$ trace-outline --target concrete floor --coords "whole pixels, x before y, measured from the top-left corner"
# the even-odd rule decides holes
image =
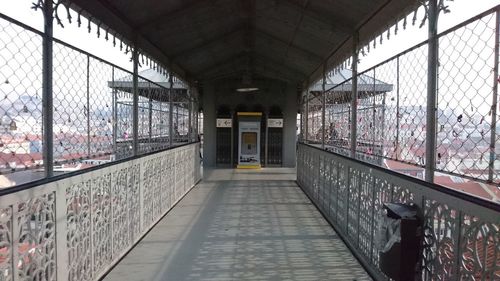
[[[332,229],[296,184],[294,169],[276,168],[277,169],[247,170],[221,169],[204,171],[204,180],[187,195],[103,280],[212,280],[216,281],[237,280],[371,280]]]

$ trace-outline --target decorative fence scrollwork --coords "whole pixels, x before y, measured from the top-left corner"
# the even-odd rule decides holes
[[[424,237],[422,268],[422,280],[500,280],[500,207],[494,203],[481,199],[476,199],[459,192],[447,190],[440,186],[430,184],[420,180],[388,171],[382,168],[303,144],[298,144],[297,179],[300,186],[325,216],[344,240],[377,280],[388,280],[378,268],[377,229],[383,203],[388,202],[415,203],[421,208],[424,215]]]
[[[96,169],[23,190],[0,196],[0,280],[97,280],[109,269],[178,201],[200,180],[199,143],[194,143]]]

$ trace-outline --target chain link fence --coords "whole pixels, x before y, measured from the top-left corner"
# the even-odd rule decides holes
[[[194,109],[199,107],[193,97],[188,94],[188,85],[174,76],[171,85],[168,77],[153,69],[144,70],[139,73],[138,82],[138,136],[134,137],[134,96],[133,73],[94,56],[55,38],[53,48],[53,142],[54,174],[73,171],[133,156],[134,139],[138,141],[138,154],[150,153],[195,140],[194,136],[197,114]],[[0,14],[0,129],[2,133],[0,141],[0,188],[12,186],[44,177],[43,152],[42,91],[42,33],[4,15]],[[170,137],[170,126],[174,134]]]
[[[42,95],[41,91],[42,85],[42,34],[35,30],[9,21],[0,16],[0,63],[1,67],[0,88],[0,128],[1,132],[0,149],[0,170],[2,174],[18,170],[39,168],[43,167],[42,156]]]
[[[422,178],[425,164],[427,120],[427,80],[428,46],[426,41],[409,49],[357,75],[357,120],[352,120],[351,112],[352,88],[352,72],[347,69],[329,73],[326,80],[325,103],[322,102],[321,80],[313,87],[309,88],[301,109],[308,126],[307,142],[315,144],[324,144],[326,149],[345,155],[350,155],[351,124],[356,125],[356,157]],[[500,183],[499,135],[498,112],[498,60],[499,6],[439,34],[438,89],[436,108],[437,146],[436,144],[436,176],[457,176],[496,184]],[[325,135],[323,140],[321,121],[324,106],[325,116]],[[457,182],[465,182],[457,178],[451,178]]]

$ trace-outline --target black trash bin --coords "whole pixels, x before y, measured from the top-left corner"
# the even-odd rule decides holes
[[[382,272],[392,279],[398,281],[411,281],[418,280],[418,276],[420,269],[419,263],[421,255],[423,234],[423,220],[418,207],[414,204],[390,203],[383,204],[384,213],[381,219],[379,249],[379,265]]]

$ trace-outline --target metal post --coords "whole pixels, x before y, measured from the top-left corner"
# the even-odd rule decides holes
[[[359,35],[356,31],[353,36],[352,64],[352,87],[351,106],[350,110],[351,120],[351,129],[350,127],[351,133],[350,139],[351,145],[351,157],[356,158],[357,134],[357,109],[358,91],[357,87],[358,75],[357,69],[358,59],[358,47]]]
[[[138,105],[139,101],[138,82],[138,51],[137,46],[134,46],[133,55],[133,117],[132,121],[133,125],[133,156],[137,156],[139,149],[139,112]]]
[[[325,138],[326,134],[325,123],[326,117],[325,119],[326,109],[325,111],[326,103],[326,96],[325,92],[326,80],[326,63],[323,67],[322,95],[322,139],[321,148],[324,149],[325,149]]]
[[[425,180],[429,182],[434,182],[434,173],[436,166],[436,116],[438,81],[437,77],[438,73],[438,39],[437,35],[438,9],[438,0],[429,0],[428,5],[428,20],[429,18],[428,27],[428,65],[427,90],[426,135],[426,145],[425,176]]]
[[[117,146],[117,132],[118,132],[117,128],[118,120],[117,116],[118,118],[117,110],[118,112],[117,104],[118,106],[117,95],[117,91],[114,87],[113,90],[113,111],[112,115],[113,137],[113,151],[116,159],[118,155]],[[115,69],[113,65],[112,70],[112,76],[113,86],[114,84],[114,71]]]
[[[384,91],[382,103],[382,107],[381,118],[382,118],[381,123],[380,137],[380,142],[381,140],[380,147],[380,155],[379,155],[381,158],[385,156],[384,150],[384,146],[386,138],[385,131],[385,125],[386,119],[385,121],[386,105],[386,97],[387,95]]]
[[[173,74],[171,73],[169,73],[169,81],[170,85],[169,90],[169,147],[172,147],[173,145]]]
[[[496,135],[497,115],[498,93],[499,73],[500,39],[500,9],[496,11],[495,39],[495,45],[494,66],[493,73],[494,71],[493,90],[493,98],[491,112],[492,121],[491,122],[491,130],[490,149],[489,170],[488,181],[493,183],[494,177],[494,164],[496,157]]]
[[[264,164],[267,168],[268,164],[268,150],[269,140],[268,136],[269,132],[268,122],[269,116],[270,111],[268,109],[265,116],[265,157]]]
[[[90,133],[91,135],[90,128],[90,57],[91,56],[87,55],[87,70],[86,77],[87,81],[86,86],[86,103],[87,129],[87,147],[88,149],[87,154],[88,152],[87,157],[91,158],[91,140]]]
[[[300,133],[299,138],[300,136],[299,142],[303,142],[304,138],[304,125],[303,118],[305,117],[304,114],[304,102],[302,98],[301,97],[301,101],[300,106],[302,107],[300,111],[300,115],[301,114],[299,122],[300,122]]]
[[[305,89],[305,133],[304,142],[307,143],[308,143],[308,139],[309,121],[308,114],[309,116],[309,84],[307,81]]]
[[[400,150],[399,145],[400,147],[400,57],[398,56],[396,60],[397,66],[396,64],[397,70],[397,77],[396,106],[396,141],[395,146],[396,152],[395,154],[396,160],[399,160],[399,156]]]
[[[44,19],[43,50],[43,70],[42,74],[43,84],[42,92],[43,116],[43,163],[45,167],[45,176],[49,177],[53,176],[53,164],[54,160],[53,155],[53,78],[53,0],[46,0],[43,7]]]
[[[189,99],[188,110],[188,143],[192,141],[192,112],[193,102],[192,100],[190,87],[188,87],[189,94],[188,95]]]
[[[153,121],[152,117],[153,113],[153,103],[152,94],[152,90],[150,87],[149,98],[149,112],[148,116],[149,122],[149,145],[150,147],[148,148],[152,149],[153,141],[153,131],[152,133],[153,126],[152,121]]]
[[[373,85],[372,83],[373,89],[373,100],[372,107],[373,105],[372,114],[372,129],[371,127],[372,135],[372,155],[374,155],[376,139],[376,93],[376,68],[374,68],[373,71]]]
[[[230,113],[230,117],[232,121],[231,132],[230,150],[230,154],[231,160],[230,158],[231,167],[234,167],[234,132],[234,127],[237,120],[235,120],[234,115],[236,114],[235,111],[231,110]]]

